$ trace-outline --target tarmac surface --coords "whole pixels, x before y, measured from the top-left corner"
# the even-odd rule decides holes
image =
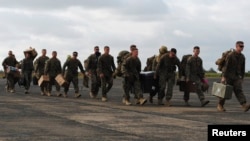
[[[180,92],[178,86],[174,86],[174,94],[171,101],[172,107],[161,106],[157,105],[157,95],[154,99],[154,104],[148,102],[142,106],[138,105],[126,106],[122,103],[122,98],[123,92],[121,88],[122,81],[118,77],[114,82],[114,86],[108,94],[108,102],[102,102],[100,92],[97,99],[90,99],[88,89],[82,86],[82,80],[79,81],[82,96],[78,99],[74,97],[73,89],[71,88],[67,98],[53,96],[49,97],[40,95],[40,90],[38,86],[31,85],[30,94],[24,94],[24,88],[20,87],[16,85],[16,93],[7,93],[4,88],[6,79],[0,79],[0,140],[5,141],[94,141],[161,141],[206,141],[208,134],[208,125],[220,124],[239,125],[250,125],[250,111],[244,113],[234,94],[231,100],[226,101],[225,107],[228,111],[219,113],[216,109],[217,101],[217,97],[211,95],[212,82],[220,80],[217,78],[209,78],[210,87],[208,93],[205,93],[206,99],[211,101],[206,107],[201,107],[196,93],[191,93],[190,100],[191,107],[185,106],[183,100],[183,92]],[[250,79],[246,78],[244,82],[244,91],[249,103],[250,101]],[[148,93],[144,93],[144,97],[148,98]],[[53,87],[53,95],[55,88]]]

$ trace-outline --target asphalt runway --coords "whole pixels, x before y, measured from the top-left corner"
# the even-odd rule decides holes
[[[154,97],[153,105],[148,102],[143,106],[138,105],[126,106],[122,103],[122,91],[121,86],[122,82],[120,78],[114,80],[114,86],[108,94],[108,102],[101,102],[100,91],[97,99],[90,99],[88,89],[82,86],[82,80],[79,80],[82,96],[79,98],[74,98],[73,89],[71,88],[67,98],[53,96],[49,97],[40,95],[40,90],[38,86],[31,85],[30,94],[24,94],[24,89],[16,84],[16,93],[7,93],[4,88],[6,79],[0,79],[0,140],[7,141],[89,141],[143,141],[203,141],[207,140],[208,132],[208,125],[226,124],[231,125],[250,125],[250,112],[244,112],[233,94],[232,100],[226,101],[225,107],[227,111],[223,113],[216,110],[217,98],[211,95],[211,90],[212,82],[219,81],[219,78],[209,78],[210,87],[208,93],[205,93],[206,99],[211,101],[206,107],[200,107],[200,101],[195,93],[191,93],[190,100],[191,107],[185,107],[183,100],[183,92],[180,92],[178,86],[174,86],[174,94],[171,102],[173,106],[169,107],[161,106],[157,105],[157,97]],[[249,103],[250,101],[250,78],[244,80],[244,91]],[[147,98],[148,94],[144,92],[144,97]]]

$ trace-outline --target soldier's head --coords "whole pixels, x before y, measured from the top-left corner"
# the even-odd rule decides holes
[[[99,46],[95,46],[94,48],[94,52],[99,52]]]
[[[31,54],[29,52],[25,52],[25,58],[30,58]]]
[[[200,47],[198,46],[194,46],[193,49],[194,56],[198,56],[200,52]]]
[[[52,51],[52,57],[55,58],[57,57],[57,52],[56,51]]]
[[[42,56],[45,56],[47,52],[46,49],[42,49]]]
[[[159,50],[159,53],[162,54],[169,52],[168,51],[166,46],[161,46]]]
[[[133,57],[138,57],[138,50],[139,49],[135,48],[131,50],[133,51],[131,52]]]
[[[104,52],[105,54],[109,54],[110,49],[109,46],[105,46],[104,48]]]
[[[169,53],[170,58],[176,57],[177,50],[175,48],[171,48],[170,52]]]
[[[130,51],[132,52],[133,50],[137,48],[136,45],[132,44],[130,47]]]
[[[13,56],[13,52],[10,50],[8,53],[8,54],[11,58]]]
[[[75,59],[77,58],[78,54],[78,52],[74,51],[72,55],[72,58]]]
[[[241,53],[243,51],[244,47],[244,42],[242,41],[237,41],[236,44],[236,52]]]

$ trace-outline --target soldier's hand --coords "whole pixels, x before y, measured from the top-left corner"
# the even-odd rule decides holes
[[[104,76],[104,74],[102,72],[100,75],[100,78],[103,78]]]
[[[221,83],[225,84],[226,82],[226,78],[224,77],[221,78]]]

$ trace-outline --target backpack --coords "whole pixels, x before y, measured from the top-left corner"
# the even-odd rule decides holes
[[[185,76],[185,70],[188,59],[193,55],[191,54],[185,54],[187,55],[183,55],[180,65],[181,65],[181,74]]]
[[[144,71],[153,71],[153,62],[156,56],[157,55],[154,55],[152,56],[148,58],[147,57],[146,65],[144,69]]]
[[[233,52],[233,49],[229,49],[231,50],[228,50],[224,52],[223,52],[221,57],[217,59],[215,63],[218,67],[217,69],[220,71],[222,71],[226,62],[226,60],[227,56]]]
[[[121,67],[124,60],[129,57],[129,53],[131,52],[124,50],[122,52],[121,50],[118,54],[117,59],[117,67],[115,72],[116,76],[122,77],[120,76],[122,76]]]

